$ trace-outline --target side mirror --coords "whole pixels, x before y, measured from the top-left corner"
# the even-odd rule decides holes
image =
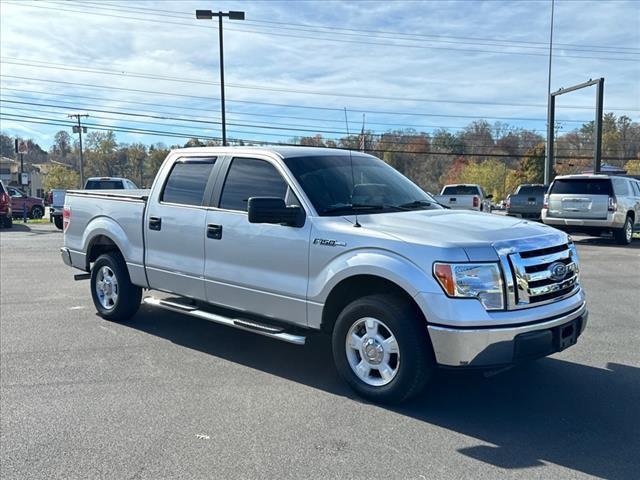
[[[300,207],[287,207],[283,199],[275,197],[251,197],[248,201],[248,219],[250,223],[259,223],[278,224],[295,227],[303,227],[305,220],[305,215],[304,210]]]

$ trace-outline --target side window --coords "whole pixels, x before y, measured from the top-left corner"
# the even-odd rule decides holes
[[[285,199],[287,194],[287,184],[275,167],[266,161],[262,160],[246,158],[234,158],[229,169],[224,185],[220,201],[220,208],[231,210],[247,211],[248,199],[252,197],[276,197]]]
[[[190,159],[180,160],[175,163],[168,177],[163,190],[161,194],[160,201],[170,203],[199,206],[202,205],[204,194],[209,177],[215,162],[215,158],[209,159]]]
[[[625,195],[629,195],[628,187],[627,185],[627,181],[624,179],[619,178],[616,178],[612,179],[615,194],[618,195],[624,196]]]

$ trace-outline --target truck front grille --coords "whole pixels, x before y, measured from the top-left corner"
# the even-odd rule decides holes
[[[575,248],[571,242],[563,244],[534,250],[527,250],[510,253],[507,257],[512,277],[511,288],[508,292],[508,308],[513,309],[535,306],[559,300],[576,292],[579,288],[579,268]]]

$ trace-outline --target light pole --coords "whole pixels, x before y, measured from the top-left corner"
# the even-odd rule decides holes
[[[196,19],[211,19],[214,17],[218,17],[219,25],[219,38],[220,60],[220,77],[221,95],[222,129],[222,140],[223,146],[227,146],[226,131],[225,104],[224,71],[223,35],[223,17],[228,17],[232,20],[245,20],[245,13],[241,11],[218,12],[214,12],[210,10],[196,10]]]

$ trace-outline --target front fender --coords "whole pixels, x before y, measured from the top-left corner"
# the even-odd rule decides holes
[[[308,297],[309,301],[319,304],[324,304],[329,294],[335,286],[344,279],[358,275],[371,275],[380,277],[395,283],[413,297],[420,292],[437,292],[441,291],[430,273],[425,271],[405,257],[390,251],[381,249],[363,248],[346,252],[334,258],[317,272],[309,281]]]

